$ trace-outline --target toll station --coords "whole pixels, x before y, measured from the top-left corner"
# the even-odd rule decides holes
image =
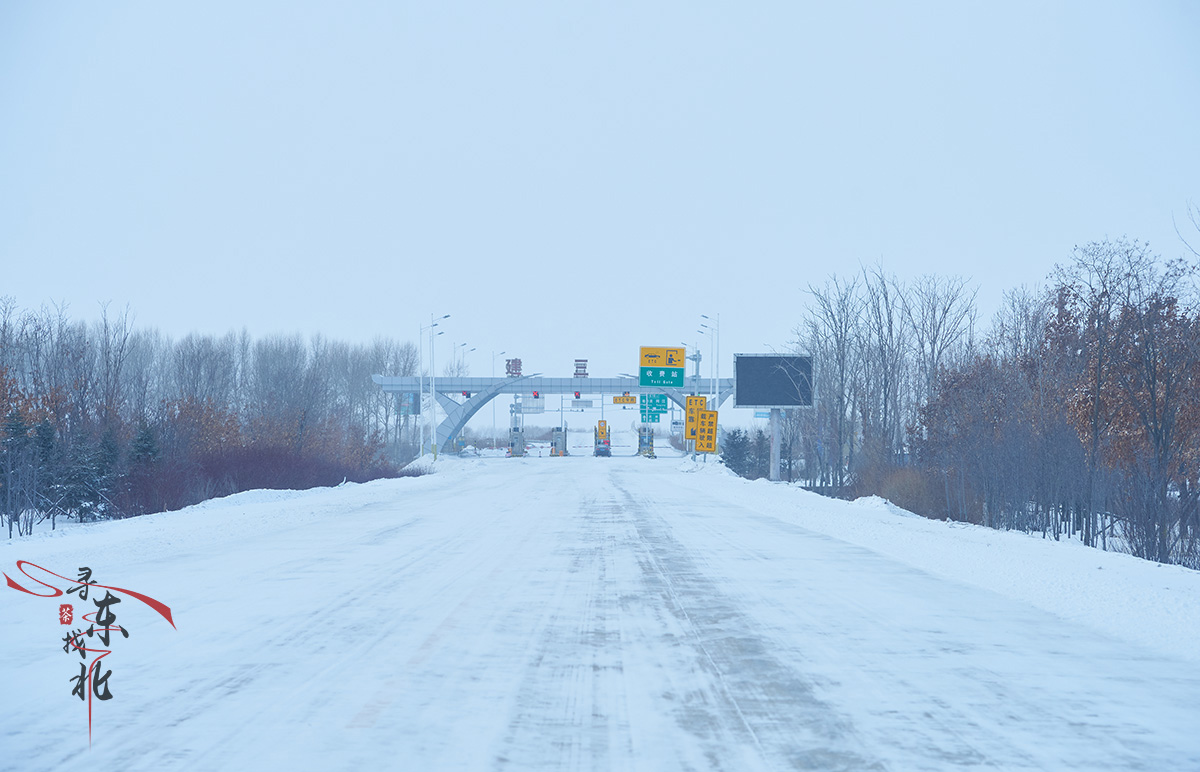
[[[435,441],[438,448],[452,449],[453,442],[473,416],[497,397],[514,395],[527,405],[550,395],[599,396],[603,399],[629,396],[625,404],[634,404],[639,394],[661,394],[682,409],[686,409],[686,398],[693,393],[716,395],[716,404],[708,406],[714,410],[734,393],[734,379],[686,378],[686,387],[642,386],[637,377],[595,378],[548,378],[535,375],[510,377],[440,377],[433,379],[411,376],[404,377],[373,375],[372,380],[386,392],[413,396],[408,398],[417,413],[432,389],[439,409],[444,415],[436,426]]]

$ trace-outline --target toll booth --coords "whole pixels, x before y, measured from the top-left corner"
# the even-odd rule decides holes
[[[655,458],[654,445],[654,431],[652,427],[643,426],[638,429],[638,454],[644,456],[651,458]]]
[[[526,444],[522,427],[512,427],[510,431],[509,448],[508,455],[512,457],[523,457],[526,453]]]
[[[566,440],[566,432],[564,428],[554,428],[552,431],[552,444],[550,452],[551,456],[564,456],[568,455]]]
[[[594,456],[603,456],[607,457],[611,456],[611,443],[608,426],[605,420],[599,420],[594,433]]]

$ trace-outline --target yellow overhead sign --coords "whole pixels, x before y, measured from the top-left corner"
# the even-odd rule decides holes
[[[717,411],[701,410],[699,413],[698,430],[695,447],[696,452],[717,453]]]
[[[649,367],[682,368],[686,365],[686,348],[660,347],[640,347],[640,367]]]
[[[623,396],[614,396],[612,399],[613,404],[637,404],[637,397],[633,395],[625,395]]]

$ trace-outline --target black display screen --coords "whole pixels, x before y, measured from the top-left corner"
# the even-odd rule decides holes
[[[812,388],[812,359],[807,356],[755,355],[735,354],[735,383],[734,406],[770,408],[806,407],[813,405]]]

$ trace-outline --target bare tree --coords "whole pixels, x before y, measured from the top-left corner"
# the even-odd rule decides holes
[[[880,457],[880,461],[889,465],[894,463],[903,446],[902,393],[907,365],[908,331],[904,318],[904,289],[897,278],[885,276],[880,265],[870,270],[863,268],[863,323],[860,329],[861,336],[863,388],[860,402],[864,446],[873,447]]]
[[[1017,366],[1034,366],[1040,358],[1050,314],[1049,298],[1044,291],[1023,285],[1003,293],[1001,308],[994,315],[986,342],[987,351],[996,359]]]
[[[18,319],[15,299],[10,296],[0,296],[0,373],[16,373],[20,368],[18,341]]]
[[[139,329],[130,336],[128,354],[122,376],[124,384],[122,388],[128,402],[131,419],[136,422],[151,422],[162,401],[168,398],[169,369],[166,364],[172,359],[169,353],[171,345],[156,329]]]
[[[1189,201],[1186,208],[1187,216],[1194,229],[1200,234],[1200,207],[1193,202]],[[1180,231],[1178,224],[1173,217],[1173,222],[1177,234],[1188,250],[1196,257],[1200,257],[1200,252],[1191,240]],[[1189,238],[1195,239],[1197,237],[1193,236]]]
[[[95,330],[98,341],[98,384],[101,396],[101,411],[100,420],[105,426],[110,426],[120,421],[120,412],[123,406],[122,391],[123,382],[122,375],[125,364],[130,352],[131,319],[128,305],[118,314],[110,318],[107,303],[101,305],[101,317]]]
[[[1114,412],[1116,446],[1127,470],[1126,480],[1137,484],[1123,502],[1133,521],[1142,556],[1168,563],[1186,530],[1185,521],[1195,507],[1195,448],[1200,430],[1200,379],[1197,347],[1198,323],[1195,311],[1180,304],[1183,281],[1193,270],[1180,261],[1168,263],[1160,270],[1152,260],[1129,274],[1129,302],[1121,309],[1119,323],[1118,364],[1111,373],[1121,392],[1121,403]]]
[[[231,332],[220,339],[196,334],[189,334],[173,346],[174,382],[174,395],[176,399],[203,402],[224,406],[233,406],[238,377],[238,367],[236,353],[236,339]]]
[[[974,318],[977,290],[967,288],[967,280],[961,277],[942,277],[927,274],[914,282],[907,293],[902,296],[905,317],[908,323],[922,394],[922,401],[926,402],[933,397],[936,378],[950,351],[971,334]]]
[[[859,369],[861,365],[860,326],[863,303],[857,277],[845,283],[833,276],[822,288],[808,287],[814,302],[803,326],[797,330],[798,340],[807,341],[817,366],[818,398],[827,410],[818,410],[819,415],[824,414],[828,420],[827,427],[813,427],[820,434],[826,428],[830,450],[829,463],[832,476],[830,482],[837,490],[846,487],[846,470],[854,464],[854,426]]]
[[[1106,406],[1105,387],[1111,376],[1113,350],[1118,333],[1117,328],[1119,310],[1129,304],[1132,277],[1145,273],[1152,262],[1146,245],[1121,239],[1116,241],[1092,242],[1074,250],[1071,264],[1056,270],[1055,275],[1064,293],[1069,312],[1080,326],[1087,399],[1087,428],[1085,440],[1088,451],[1088,463],[1083,538],[1085,544],[1095,545],[1097,509],[1104,509],[1104,498],[1096,487],[1100,463],[1100,445],[1111,424],[1111,412]]]

